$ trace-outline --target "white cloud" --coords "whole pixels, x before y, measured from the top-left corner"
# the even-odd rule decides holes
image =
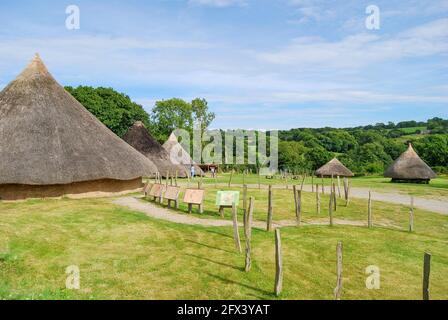
[[[261,61],[282,65],[292,65],[296,67],[319,68],[325,67],[334,68],[359,68],[371,65],[374,63],[399,59],[409,57],[420,57],[448,53],[448,19],[442,19],[411,29],[396,36],[383,37],[373,34],[364,33],[348,36],[339,41],[330,41],[320,38],[311,38],[303,37],[295,39],[287,46],[277,51],[261,53],[258,56]]]
[[[246,6],[248,1],[244,0],[189,0],[189,4],[196,5],[208,6],[212,7],[216,7],[220,8],[234,6]]]

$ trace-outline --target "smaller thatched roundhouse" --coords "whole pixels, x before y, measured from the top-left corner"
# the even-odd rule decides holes
[[[411,144],[409,144],[409,148],[386,170],[384,176],[390,178],[392,178],[392,182],[399,182],[422,183],[429,183],[430,180],[436,178],[437,176],[434,172],[418,155],[413,148]]]
[[[167,141],[163,144],[163,148],[167,151],[169,155],[173,154],[175,159],[178,159],[180,164],[185,167],[189,174],[192,164],[195,168],[195,174],[199,176],[203,176],[204,172],[192,159],[190,155],[181,145],[178,141],[178,139],[174,133],[172,133]]]
[[[187,171],[182,165],[173,164],[167,151],[162,146],[149,132],[141,121],[137,121],[126,133],[123,137],[123,140],[138,151],[145,156],[155,164],[159,173],[163,178],[168,176],[173,177],[177,174],[177,176],[183,178],[187,177]]]
[[[350,170],[341,163],[338,159],[334,158],[329,162],[317,170],[316,169],[315,175],[321,177],[338,177],[336,176],[345,177],[353,177],[354,175]]]

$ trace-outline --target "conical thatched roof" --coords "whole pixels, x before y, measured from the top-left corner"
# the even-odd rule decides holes
[[[420,158],[413,148],[411,144],[409,144],[409,148],[386,170],[384,176],[397,180],[429,180],[437,177],[433,170]]]
[[[191,165],[195,166],[195,175],[203,175],[204,173],[202,169],[193,161],[189,154],[181,145],[178,141],[178,139],[173,131],[168,140],[163,144],[163,148],[167,151],[169,155],[174,154],[176,159],[180,160],[180,164],[187,168],[189,173]]]
[[[186,177],[187,173],[184,167],[180,165],[176,165],[171,162],[168,152],[160,145],[158,141],[153,138],[142,122],[138,121],[131,127],[123,137],[124,140],[142,154],[151,160],[156,166],[161,176],[167,176],[168,172],[172,177],[177,173],[179,177]]]
[[[37,54],[24,71],[0,93],[0,184],[49,185],[59,185],[103,179],[129,180],[152,174],[157,171],[155,165],[119,138],[91,114],[74,98],[60,86],[47,70]]]
[[[336,176],[345,177],[353,177],[354,175],[350,170],[341,163],[338,159],[334,158],[329,162],[317,170],[316,169],[315,175],[318,176],[324,176],[328,177],[331,176],[338,177]]]

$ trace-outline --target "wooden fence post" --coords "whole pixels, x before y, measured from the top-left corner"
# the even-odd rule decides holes
[[[343,261],[343,247],[342,242],[338,242],[337,247],[337,278],[336,287],[334,291],[334,294],[335,300],[341,300],[342,290],[342,285]]]
[[[424,262],[423,281],[423,300],[430,300],[430,278],[431,258],[431,254],[426,252],[425,253],[424,258]]]
[[[415,197],[411,196],[411,204],[410,209],[409,232],[413,232],[414,230],[414,198]]]
[[[305,173],[302,179],[302,181],[300,191],[303,191],[304,184],[307,177],[307,174]]]
[[[331,191],[329,203],[329,212],[330,226],[333,226],[333,204],[334,198],[332,190],[332,189],[331,187]]]
[[[322,186],[322,194],[324,195],[325,194],[324,179],[322,174],[321,176],[322,184],[321,188]]]
[[[368,208],[368,228],[372,228],[373,227],[372,218],[372,200],[371,191],[369,191]]]
[[[280,295],[282,290],[283,276],[283,267],[282,254],[281,237],[280,230],[278,227],[275,231],[275,248],[276,266],[275,287],[274,291],[276,296]]]
[[[233,176],[233,171],[232,169],[231,174],[229,179],[228,186],[230,189],[231,185],[231,184]]]
[[[301,226],[302,207],[302,191],[298,190],[297,193],[297,207],[296,212],[297,226]]]
[[[298,209],[297,205],[298,201],[297,203],[297,187],[294,183],[293,187],[294,201],[296,218],[298,214],[297,211],[297,207]]]
[[[333,183],[332,186],[333,202],[334,207],[334,211],[337,211],[337,203],[336,188],[335,183]]]
[[[347,203],[348,193],[348,181],[347,177],[344,177],[343,183],[344,189],[344,198]]]
[[[253,218],[254,202],[254,198],[250,196],[249,203],[249,207],[247,213],[245,225],[245,229],[246,249],[245,270],[247,272],[249,272],[251,268],[251,246],[252,224]]]
[[[272,185],[269,185],[268,198],[268,208],[267,227],[267,231],[271,231],[272,227],[273,211],[273,200]]]
[[[317,212],[318,216],[321,212],[321,204],[320,195],[318,187],[318,185],[316,185],[316,200]]]
[[[340,199],[341,197],[342,199],[341,190],[341,185],[340,176],[337,176],[338,193]]]
[[[237,214],[237,208],[235,203],[233,203],[232,208],[233,227],[234,231],[234,239],[236,248],[241,254],[242,252],[242,250],[240,240],[238,225]]]
[[[247,209],[247,185],[243,185],[243,215],[246,219]],[[244,221],[246,221],[245,219]]]

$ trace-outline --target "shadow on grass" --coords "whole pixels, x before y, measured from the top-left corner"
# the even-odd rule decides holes
[[[212,230],[206,230],[206,232],[215,234],[221,236],[226,237],[232,239],[233,239],[233,235],[231,235],[227,234]]]
[[[202,243],[187,239],[186,240],[186,241],[194,244],[208,248],[225,252],[233,254],[234,252],[220,248],[212,246],[211,246],[207,244]]]
[[[207,275],[220,281],[226,284],[230,284],[240,286],[260,293],[264,295],[265,296],[261,297],[255,296],[259,299],[270,299],[275,297],[275,295],[271,292],[246,284],[225,278],[218,275],[213,274],[209,273],[206,273]]]
[[[196,255],[190,254],[186,254],[186,255],[191,257],[209,262],[215,264],[233,269],[239,271],[244,271],[244,268],[240,267],[239,267],[221,262],[217,261],[207,258]]]

